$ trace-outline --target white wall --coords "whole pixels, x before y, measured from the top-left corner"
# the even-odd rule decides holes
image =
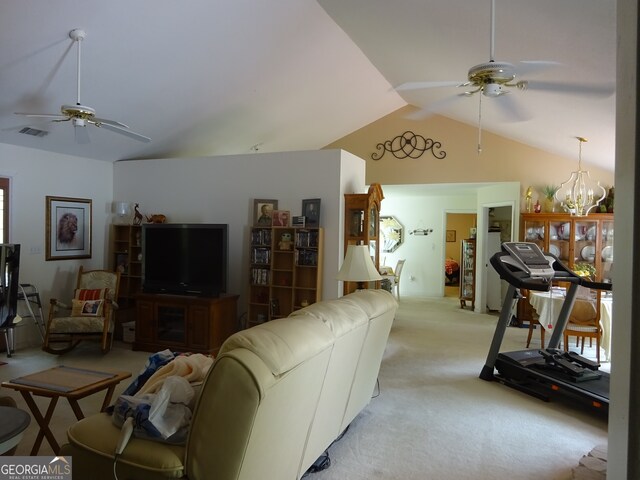
[[[47,315],[49,298],[68,294],[73,288],[79,264],[88,268],[102,268],[105,263],[113,184],[113,165],[109,162],[90,160],[82,158],[48,153],[38,150],[4,144],[0,144],[0,175],[11,178],[11,189],[10,242],[21,244],[20,282],[33,284],[38,288]],[[45,199],[46,195],[91,199],[93,216],[92,255],[91,259],[45,261]],[[16,348],[40,342],[40,337],[31,321],[26,321],[16,332]]]
[[[113,219],[111,207],[113,201],[139,202],[143,214],[164,213],[173,222],[206,222],[230,224],[229,291],[240,293],[239,314],[246,310],[246,293],[248,273],[248,231],[253,212],[253,198],[271,198],[279,200],[279,208],[291,210],[292,215],[301,214],[301,201],[305,198],[321,198],[321,224],[325,229],[325,250],[323,298],[335,298],[341,294],[340,284],[335,278],[343,257],[342,253],[344,193],[365,192],[365,161],[349,153],[337,150],[244,155],[204,158],[144,160],[112,163],[49,153],[34,149],[0,144],[0,175],[11,178],[11,207],[10,242],[22,244],[20,282],[34,284],[39,289],[46,316],[49,298],[66,296],[72,290],[79,265],[89,268],[109,268],[109,226]],[[45,261],[45,199],[47,195],[92,199],[93,210],[92,259]],[[40,343],[39,335],[30,320],[16,331],[16,348]]]
[[[393,216],[403,225],[405,233],[405,242],[393,253],[381,253],[381,261],[386,258],[385,264],[394,268],[398,259],[406,259],[402,274],[400,285],[400,296],[429,297],[444,296],[444,271],[446,220],[446,212],[467,212],[476,210],[477,198],[474,194],[449,196],[424,194],[407,196],[399,195],[394,191],[393,195],[384,195],[380,216]],[[433,229],[433,232],[426,236],[409,235],[411,231],[416,229]]]
[[[476,212],[478,219],[478,258],[485,258],[479,255],[486,249],[482,233],[488,230],[487,219],[481,219],[484,208],[500,205],[511,205],[514,216],[512,223],[513,239],[518,237],[520,182],[506,182],[492,185],[480,184],[473,189],[474,193],[443,195],[443,189],[436,189],[429,193],[429,186],[425,185],[423,194],[416,193],[415,185],[407,185],[407,194],[401,193],[403,186],[395,185],[388,190],[394,192],[385,196],[381,210],[381,216],[393,215],[403,226],[405,231],[405,241],[394,253],[381,253],[381,258],[386,260],[386,265],[394,267],[398,259],[406,259],[401,281],[401,295],[420,297],[439,297],[444,295],[444,273],[446,222],[446,213],[465,213]],[[486,267],[480,261],[477,265],[476,293],[475,312],[485,312],[486,285]],[[432,233],[426,236],[409,235],[413,229],[433,229]]]
[[[617,1],[617,26],[618,30],[616,114],[616,163],[615,180],[617,199],[615,207],[615,230],[614,248],[616,264],[612,279],[614,284],[611,379],[607,478],[611,480],[637,478],[640,470],[639,449],[638,373],[640,369],[639,340],[637,321],[639,315],[638,294],[640,282],[640,264],[638,239],[640,211],[638,207],[640,196],[640,153],[638,149],[638,63],[638,17],[640,9],[637,1]]]
[[[351,154],[338,150],[324,150],[309,152],[294,152],[174,159],[161,159],[119,162],[115,163],[114,190],[113,200],[139,203],[142,214],[160,213],[167,216],[169,222],[229,223],[229,293],[240,293],[239,314],[246,311],[246,297],[248,286],[249,258],[249,228],[252,223],[254,199],[278,199],[278,209],[290,210],[292,215],[300,215],[302,198],[321,198],[321,225],[325,230],[325,249],[323,298],[335,298],[340,294],[339,283],[335,279],[342,257],[343,217],[344,193],[355,191],[366,191],[364,183],[365,161]]]

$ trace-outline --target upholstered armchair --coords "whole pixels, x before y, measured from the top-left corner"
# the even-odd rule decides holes
[[[102,352],[106,354],[110,349],[113,341],[114,321],[114,310],[118,308],[116,301],[118,297],[120,273],[103,270],[84,271],[82,265],[79,269],[74,294],[70,304],[65,304],[54,298],[51,299],[43,346],[43,350],[56,354],[63,354],[73,349],[83,340],[96,340],[100,341]]]

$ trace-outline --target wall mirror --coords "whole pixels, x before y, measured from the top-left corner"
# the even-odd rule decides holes
[[[402,225],[394,216],[380,216],[380,232],[382,243],[382,251],[386,253],[391,253],[398,249],[403,242],[404,238],[404,230]]]

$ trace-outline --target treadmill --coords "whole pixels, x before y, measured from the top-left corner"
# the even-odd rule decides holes
[[[496,381],[546,401],[558,396],[568,397],[578,403],[607,414],[609,406],[609,374],[599,370],[598,364],[573,352],[565,352],[558,348],[576,298],[579,286],[602,290],[611,290],[612,283],[592,282],[575,274],[554,255],[542,252],[536,243],[525,242],[507,242],[502,244],[502,251],[493,255],[490,260],[492,266],[509,285],[486,362],[480,374],[481,380]],[[510,322],[514,304],[521,296],[518,289],[522,288],[545,292],[551,290],[552,280],[570,283],[547,349],[530,349],[499,353],[505,332]]]

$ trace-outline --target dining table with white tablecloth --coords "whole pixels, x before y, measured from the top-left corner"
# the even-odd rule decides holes
[[[564,289],[554,287],[548,292],[531,292],[529,299],[530,304],[535,310],[538,315],[540,325],[548,332],[552,333],[556,325],[562,306],[564,302],[566,293]],[[600,312],[600,322],[603,332],[601,342],[601,346],[604,351],[606,361],[610,361],[612,307],[612,294],[603,292],[601,297]]]

